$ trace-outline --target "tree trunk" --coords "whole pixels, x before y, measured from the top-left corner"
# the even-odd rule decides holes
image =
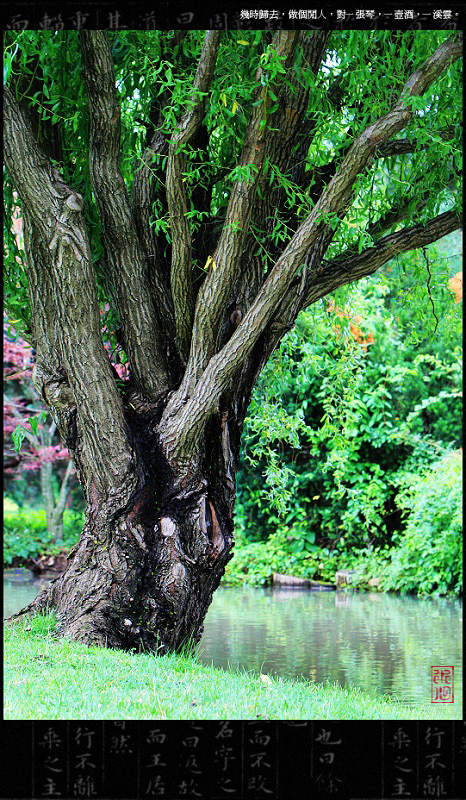
[[[324,262],[327,249],[358,190],[355,182],[371,168],[379,150],[416,118],[411,99],[421,95],[462,53],[461,39],[455,35],[443,42],[411,76],[397,75],[402,91],[391,108],[349,140],[328,170],[328,181],[302,221],[287,206],[282,178],[274,188],[265,165],[276,163],[286,182],[292,173],[304,191],[318,176],[303,166],[317,120],[307,113],[313,82],[295,79],[296,58],[304,58],[309,73],[317,74],[328,36],[319,32],[276,31],[270,41],[270,68],[262,53],[252,86],[243,144],[233,159],[228,203],[222,212],[219,236],[194,250],[189,218],[194,191],[185,176],[190,156],[202,142],[206,104],[222,43],[220,31],[206,31],[187,107],[167,133],[162,121],[172,93],[166,87],[152,111],[161,115],[141,168],[136,171],[131,201],[121,168],[121,116],[111,43],[104,31],[82,31],[79,39],[89,111],[88,163],[92,198],[86,177],[81,186],[86,200],[46,156],[14,91],[4,89],[4,150],[9,179],[21,198],[32,339],[36,353],[33,379],[39,395],[50,410],[72,458],[87,501],[86,519],[80,543],[71,552],[67,571],[21,614],[52,606],[58,613],[59,632],[78,640],[124,648],[143,647],[164,652],[196,643],[201,636],[204,617],[233,550],[233,507],[241,430],[249,399],[260,370],[301,310],[342,286],[372,273],[398,253],[424,246],[462,225],[454,210],[380,238],[360,252],[348,250]],[[130,365],[130,380],[121,381],[103,346],[96,267],[94,263],[86,203],[98,212],[105,257],[101,264],[106,292],[120,323],[117,337]],[[151,226],[159,192],[168,215],[169,236]],[[210,209],[213,187],[220,178],[215,174],[200,183],[202,215]],[[262,229],[266,265],[256,251],[256,234],[248,240],[250,225]],[[271,233],[285,221],[289,232],[281,250]]]
[[[47,529],[51,537],[50,543],[55,544],[57,540],[63,540],[63,517],[70,478],[73,467],[71,459],[68,463],[64,476],[61,482],[59,495],[57,501],[55,497],[53,487],[53,468],[51,462],[42,462],[40,469],[40,475],[41,491],[46,514],[47,525]],[[55,423],[52,423],[49,429],[41,431],[40,438],[41,444],[46,447],[50,446],[56,429]]]
[[[67,570],[20,613],[34,613],[47,607],[57,612],[59,633],[87,643],[126,649],[148,649],[160,653],[192,647],[201,639],[204,618],[231,554],[233,543],[233,513],[237,456],[239,445],[239,428],[228,421],[228,411],[211,421],[196,450],[198,456],[178,470],[169,465],[161,446],[165,431],[160,422],[151,438],[148,433],[152,428],[146,414],[135,413],[132,408],[131,426],[138,456],[134,469],[137,488],[125,504],[102,496],[95,483],[91,482],[83,530],[80,541],[70,553]],[[236,431],[234,448],[230,443],[231,428]]]
[[[52,482],[53,476],[52,462],[46,462],[41,465],[40,474],[41,492],[46,514],[47,526],[48,533],[50,534],[50,543],[55,544],[57,539],[63,539],[63,512],[60,514],[55,514],[56,508]]]

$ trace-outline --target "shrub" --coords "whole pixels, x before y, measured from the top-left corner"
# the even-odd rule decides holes
[[[462,586],[462,457],[461,450],[450,453],[434,464],[421,476],[405,475],[404,489],[400,492],[398,502],[407,515],[406,531],[396,536],[396,546],[391,555],[391,560],[382,583],[382,588],[433,595],[460,594]]]
[[[441,357],[431,352],[432,343],[423,335],[423,349],[408,342],[403,324],[386,309],[386,286],[384,282],[362,283],[350,295],[364,334],[362,342],[354,338],[354,325],[330,312],[330,306],[316,306],[302,314],[260,376],[244,425],[235,518],[238,526],[248,541],[266,540],[278,528],[292,528],[293,543],[287,550],[338,549],[343,557],[371,547],[383,549],[394,544],[393,533],[402,531],[400,510],[395,503],[402,473],[418,473],[461,442],[461,353],[453,337],[450,348],[443,347]]]
[[[233,558],[227,565],[223,582],[232,585],[238,585],[247,584],[255,586],[265,585],[271,582],[273,573],[277,572],[310,579],[329,581],[334,581],[336,571],[338,567],[338,554],[332,553],[327,549],[316,548],[312,553],[306,550],[293,551],[292,546],[294,540],[291,534],[291,530],[286,527],[279,529],[264,542],[249,542],[238,535]]]
[[[69,550],[79,539],[84,519],[83,514],[69,510],[64,510],[63,521],[63,539],[51,545],[51,537],[47,530],[47,526],[45,510],[36,511],[24,508],[18,511],[4,511],[4,564],[11,564],[14,557],[23,559],[36,558],[41,554],[53,555],[58,554],[62,549]]]

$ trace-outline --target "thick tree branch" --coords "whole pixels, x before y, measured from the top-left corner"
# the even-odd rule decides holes
[[[177,345],[183,363],[187,361],[191,338],[194,308],[194,298],[191,273],[192,261],[191,235],[189,219],[187,218],[188,206],[187,191],[183,176],[186,166],[186,156],[184,149],[193,139],[198,130],[203,118],[206,101],[205,96],[209,89],[214,72],[221,35],[221,31],[207,31],[205,37],[199,62],[193,84],[193,95],[192,106],[184,115],[175,134],[172,138],[169,145],[167,169],[167,198],[172,236],[171,287],[174,307]]]
[[[308,275],[302,301],[300,305],[300,310],[312,304],[325,295],[348,283],[353,282],[373,273],[390,260],[399,254],[425,246],[462,227],[462,216],[450,211],[434,217],[426,224],[420,224],[406,228],[381,238],[375,245],[364,250],[359,254],[349,251],[344,251],[337,257],[322,264],[320,268]]]
[[[440,46],[408,80],[402,90],[400,99],[388,113],[367,127],[350,148],[339,169],[316,205],[286,247],[241,323],[221,351],[213,355],[189,397],[180,410],[178,397],[166,409],[167,440],[175,453],[188,447],[191,437],[199,432],[199,428],[218,406],[219,399],[231,384],[238,369],[250,353],[284,297],[298,268],[322,232],[322,225],[328,213],[337,213],[345,208],[351,197],[353,184],[358,174],[363,171],[373,156],[377,148],[406,126],[414,114],[409,107],[409,97],[423,93],[462,52],[461,37],[453,37]],[[334,287],[332,280],[328,286],[324,293],[332,291]],[[351,280],[355,280],[362,276],[354,272]],[[392,240],[392,252],[397,242]],[[339,280],[347,283],[341,274]]]
[[[120,109],[117,103],[113,62],[107,33],[103,31],[81,31],[81,41],[84,76],[88,95],[90,115],[90,173],[104,235],[111,281],[117,300],[125,347],[130,361],[132,374],[138,390],[150,400],[157,401],[168,389],[167,373],[162,349],[163,345],[152,302],[144,256],[137,234],[128,194],[122,177],[120,163]]]
[[[310,199],[316,202],[324,189],[334,175],[337,169],[338,162],[341,158],[348,150],[350,145],[348,144],[342,148],[337,158],[320,168],[315,172],[310,171],[306,173],[308,186],[314,178],[314,184],[310,186],[309,193]],[[381,158],[398,155],[403,155],[425,149],[429,146],[428,143],[420,145],[415,141],[406,138],[388,141],[376,149],[375,154],[375,158]],[[450,126],[438,132],[438,135],[445,141],[450,141],[454,136],[454,126]]]
[[[424,92],[452,61],[461,55],[461,39],[452,37],[440,46],[410,78],[405,85],[399,101],[390,112],[372,124],[357,138],[344,159],[338,171],[312,211],[291,240],[269,276],[257,300],[259,306],[262,294],[267,294],[278,302],[284,295],[295,272],[322,232],[322,221],[328,213],[342,213],[350,199],[354,180],[369,162],[377,148],[405,126],[413,115],[406,102],[409,96]],[[307,251],[301,248],[305,241],[309,242]]]
[[[411,204],[411,198],[405,202],[396,203],[390,208],[377,220],[367,227],[367,231],[372,238],[376,238],[382,235],[387,230],[403,220],[407,214]],[[426,204],[429,198],[429,192],[427,190],[416,199],[416,212],[419,212]]]
[[[305,177],[306,156],[317,126],[318,117],[314,114],[307,113],[310,94],[310,87],[300,79],[293,64],[288,71],[286,82],[279,87],[278,96],[279,107],[271,119],[271,130],[267,142],[267,154],[272,164],[276,164],[283,173],[290,167],[292,168],[292,180],[300,186]],[[320,68],[330,33],[325,31],[301,31],[298,44],[302,46],[302,71],[315,76]],[[290,164],[291,148],[293,155],[293,165]]]
[[[70,436],[70,426],[75,418],[86,456],[86,465],[82,476],[85,489],[89,489],[89,482],[93,476],[101,491],[108,491],[128,470],[131,454],[121,400],[111,373],[110,363],[101,340],[97,293],[83,211],[83,198],[68,186],[37,145],[25,113],[18,105],[9,89],[4,90],[4,157],[10,177],[22,200],[26,259],[25,266],[28,277],[30,304],[33,314],[33,342],[36,353],[34,376],[36,388],[58,421],[63,442]]]
[[[317,115],[307,114],[310,91],[309,86],[301,80],[293,63],[287,73],[285,82],[279,86],[277,93],[278,108],[271,117],[266,144],[266,157],[269,163],[285,174],[291,174],[292,181],[301,186],[308,174],[305,170],[306,158],[313,132],[317,125]],[[250,225],[263,232],[268,244],[268,254],[271,266],[280,253],[273,243],[272,232],[277,220],[277,210],[283,213],[294,232],[295,228],[293,211],[285,210],[286,192],[282,187],[269,183],[269,175],[261,175],[258,186],[261,201],[254,204]],[[234,288],[234,303],[244,312],[250,305],[265,280],[264,259],[256,253],[257,245],[253,234],[250,230],[242,260],[240,274]],[[322,31],[301,31],[298,44],[302,49],[302,70],[314,75],[318,73],[330,33]]]
[[[266,363],[286,331],[292,327],[299,312],[342,286],[372,274],[398,254],[423,247],[462,227],[462,216],[452,212],[447,212],[434,218],[426,225],[417,225],[389,235],[380,240],[375,247],[368,248],[360,254],[350,253],[341,253],[339,257],[327,262],[323,268],[311,273],[305,285],[300,281],[294,293],[288,293],[284,298],[282,305],[268,327],[263,343],[262,363]],[[212,399],[220,397],[221,393],[227,389],[231,382],[231,377],[225,372],[217,396],[214,387],[216,380],[215,375],[210,373],[210,364],[199,385]],[[224,359],[228,358],[228,348],[232,339],[223,350]]]
[[[383,157],[408,154],[421,149],[426,149],[429,143],[425,143],[420,146],[416,141],[404,138],[405,139],[398,139],[387,142],[376,150],[375,157]],[[445,141],[451,141],[454,136],[454,126],[452,125],[438,132],[438,136]]]
[[[175,325],[175,315],[170,288],[170,273],[168,261],[153,224],[154,206],[160,208],[162,216],[167,210],[165,186],[166,178],[166,170],[163,159],[154,160],[154,156],[168,156],[168,139],[164,131],[163,109],[171,104],[173,91],[171,86],[164,88],[156,83],[152,88],[153,95],[147,118],[146,149],[139,164],[135,168],[132,192],[132,204],[137,233],[146,258],[153,299],[157,309],[160,327],[164,337],[167,354],[167,365],[172,383],[176,383],[180,365],[175,345],[176,332]],[[181,50],[181,44],[188,31],[175,31],[171,45]],[[168,44],[163,40],[160,59],[169,58]]]
[[[310,264],[311,271],[304,274],[305,281],[297,281],[284,298],[273,319],[267,328],[264,336],[262,362],[266,363],[286,332],[291,329],[299,313],[326,295],[346,284],[354,282],[373,273],[398,254],[425,246],[462,227],[462,216],[451,212],[447,212],[429,221],[426,225],[418,225],[407,228],[380,239],[374,247],[370,247],[358,254],[350,250],[343,252],[336,258],[321,264],[321,256],[315,258],[316,269],[311,269],[312,258]]]
[[[309,251],[319,235],[322,220],[327,213],[342,213],[351,197],[353,183],[358,174],[366,167],[377,148],[386,142],[397,132],[403,128],[414,114],[408,107],[407,101],[410,96],[423,93],[428,87],[446,68],[450,63],[461,56],[461,38],[452,37],[440,46],[409,79],[403,88],[400,99],[390,112],[369,126],[356,140],[348,152],[336,174],[310,214],[298,230],[283,253],[269,277],[271,291],[280,284],[280,279],[289,271],[285,265],[281,266],[281,262],[291,256],[291,274],[296,270],[304,254],[299,248],[300,241],[306,240],[310,242]]]
[[[402,221],[412,208],[412,202],[415,197],[415,205],[414,212],[417,213],[424,208],[428,201],[430,196],[430,190],[423,188],[424,176],[422,173],[411,183],[410,190],[411,197],[405,200],[403,198],[398,202],[394,203],[390,208],[384,211],[380,217],[368,226],[367,231],[374,240],[384,233],[390,228]],[[447,187],[455,180],[461,179],[462,175],[462,171],[452,171],[452,166],[446,163],[444,174],[444,186]]]
[[[33,222],[38,225],[46,237],[49,229],[46,223],[52,209],[57,211],[58,205],[57,198],[59,194],[54,184],[54,180],[58,173],[54,171],[49,160],[36,143],[32,130],[30,121],[24,109],[20,107],[10,89],[5,86],[4,91],[4,158],[11,179],[22,200],[30,211]],[[40,193],[36,192],[39,184],[42,190]]]
[[[135,168],[132,192],[132,204],[137,234],[145,255],[149,280],[152,291],[152,296],[157,307],[157,316],[165,338],[165,346],[167,350],[172,342],[174,352],[175,333],[174,310],[169,284],[168,270],[164,269],[164,254],[151,224],[154,216],[153,205],[159,200],[163,207],[165,200],[165,175],[161,168],[152,161],[155,155],[165,156],[168,152],[168,144],[166,138],[161,129],[157,129],[149,146],[142,157],[142,164]],[[160,119],[160,128],[162,124],[162,119]]]
[[[168,156],[168,139],[163,129],[164,125],[163,109],[171,104],[172,96],[172,87],[163,88],[156,84],[152,88],[153,96],[148,115],[147,147],[142,157],[142,161],[135,168],[132,192],[132,206],[139,239],[145,253],[155,301],[160,312],[158,316],[167,340],[175,343],[175,333],[174,312],[169,283],[169,266],[163,248],[152,224],[154,214],[153,209],[154,204],[160,207],[163,215],[167,210],[165,187],[166,171],[161,158],[156,161],[153,156]],[[188,31],[176,31],[173,39],[175,46],[179,48]],[[168,56],[167,47],[162,44],[161,59]]]
[[[30,101],[33,96],[40,98],[41,102],[45,99],[44,90],[44,75],[38,54],[36,54],[29,64],[32,75],[23,73],[11,75],[9,87],[14,93],[21,107],[25,109],[28,118],[30,122],[32,131],[37,142],[46,156],[58,162],[62,161],[63,157],[60,128],[58,122],[52,123],[51,118],[47,119],[42,118],[37,107],[33,106]]]
[[[132,191],[132,206],[138,237],[145,254],[152,296],[157,310],[158,319],[164,342],[164,348],[167,354],[167,368],[169,372],[171,385],[178,383],[181,364],[175,342],[176,333],[173,302],[170,285],[170,270],[169,259],[154,226],[154,208],[163,217],[168,211],[166,193],[166,160],[160,157],[168,155],[168,138],[164,131],[164,122],[163,109],[171,104],[172,96],[172,87],[163,88],[156,84],[152,87],[154,96],[148,113],[150,129],[147,134],[148,146],[135,170]],[[175,46],[179,48],[187,32],[178,30],[174,35]],[[162,46],[161,59],[168,56],[166,48]],[[162,90],[157,94],[157,88]]]
[[[259,85],[256,91],[240,160],[239,167],[243,173],[235,182],[231,191],[222,233],[213,257],[209,272],[199,292],[196,304],[190,355],[185,377],[183,391],[187,391],[204,369],[210,357],[217,349],[222,319],[244,247],[249,223],[256,196],[257,185],[264,159],[267,133],[266,114],[272,102],[268,92],[270,88],[266,82],[260,83],[264,71],[260,68],[256,76]],[[292,61],[299,34],[295,31],[277,31],[273,39],[273,45],[284,69],[288,68]],[[282,77],[280,72],[275,80],[278,85]]]
[[[451,37],[447,42],[443,43],[407,81],[401,93],[400,99],[391,111],[371,125],[360,135],[349,149],[337,173],[329,183],[317,202],[313,210],[292,239],[289,246],[298,241],[301,235],[310,235],[311,244],[306,258],[310,257],[314,264],[319,262],[334,234],[334,228],[330,225],[316,226],[319,210],[324,214],[336,212],[340,218],[345,214],[352,195],[352,186],[356,177],[394,134],[401,130],[414,115],[408,107],[407,101],[410,96],[424,93],[434,80],[455,60],[462,55],[462,37]],[[300,257],[304,262],[304,253]]]

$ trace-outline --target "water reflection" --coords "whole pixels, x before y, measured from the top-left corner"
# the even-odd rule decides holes
[[[340,592],[331,593],[284,589],[236,589],[221,587],[216,593],[205,622],[205,630],[201,643],[201,661],[219,667],[241,668],[289,677],[301,676],[319,683],[328,679],[343,686],[357,686],[378,694],[386,693],[410,703],[421,709],[430,707],[430,665],[453,664],[458,678],[455,688],[455,702],[450,708],[452,718],[461,718],[461,602],[457,600],[404,597],[372,593]]]
[[[343,686],[356,686],[378,694],[387,693],[412,704],[421,710],[430,707],[430,666],[443,664],[455,666],[455,704],[442,707],[455,719],[461,719],[462,675],[461,625],[462,603],[458,600],[404,597],[372,593],[340,592],[311,592],[298,589],[268,588],[264,589],[219,587],[205,621],[205,630],[200,646],[200,662],[223,668],[238,668],[287,677],[302,676],[311,681],[322,682],[328,679]],[[33,599],[45,584],[45,580],[33,578],[27,571],[10,570],[5,574],[4,617],[14,613]]]
[[[9,569],[4,572],[4,588],[3,592],[4,610],[4,619],[19,611],[22,608],[34,600],[41,590],[48,585],[54,575],[35,577],[32,572],[26,569]]]

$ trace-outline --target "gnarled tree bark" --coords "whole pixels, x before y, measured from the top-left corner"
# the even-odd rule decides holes
[[[374,248],[324,260],[334,233],[326,215],[346,215],[356,179],[374,159],[404,149],[391,140],[414,117],[408,98],[422,94],[461,54],[460,36],[447,40],[408,79],[390,112],[372,122],[347,148],[341,166],[330,169],[311,213],[300,223],[289,211],[290,239],[264,270],[251,254],[250,222],[270,230],[268,215],[277,204],[285,212],[282,194],[268,191],[262,170],[268,157],[303,186],[309,180],[301,165],[316,125],[307,112],[310,88],[297,82],[293,64],[298,52],[315,76],[324,57],[328,35],[315,31],[277,31],[270,43],[281,66],[271,86],[260,67],[239,165],[243,170],[233,184],[219,237],[202,281],[192,270],[193,241],[187,218],[187,189],[182,179],[185,162],[184,148],[202,132],[205,99],[214,75],[222,38],[220,32],[207,32],[195,77],[193,100],[168,142],[155,108],[153,135],[134,183],[131,203],[120,169],[120,126],[111,50],[106,32],[82,31],[83,70],[90,113],[89,173],[102,225],[108,274],[122,326],[122,336],[132,375],[122,387],[104,349],[100,333],[97,288],[81,196],[69,186],[38,144],[29,118],[8,87],[5,91],[5,159],[11,180],[22,199],[25,222],[25,247],[36,360],[34,385],[52,413],[75,464],[88,503],[82,537],[70,555],[67,570],[21,614],[54,607],[58,616],[59,632],[89,643],[166,652],[200,640],[204,618],[233,549],[233,514],[241,432],[251,394],[260,371],[300,311],[338,287],[374,272],[397,253],[425,245],[461,226],[461,219],[451,211],[437,216],[428,223],[387,234],[387,220],[373,227]],[[155,151],[167,155],[166,186],[156,186],[170,217],[171,257],[165,262],[149,225],[152,195],[147,168]],[[403,209],[397,208],[388,219],[403,220]]]

